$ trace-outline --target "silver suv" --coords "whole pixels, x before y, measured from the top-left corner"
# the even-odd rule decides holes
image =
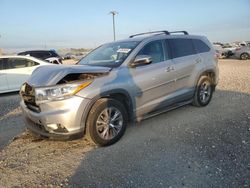
[[[103,45],[94,50],[88,55],[79,61],[77,65],[70,66],[60,65],[43,66],[36,69],[26,83],[21,87],[20,94],[22,98],[21,105],[27,126],[31,131],[38,134],[46,137],[59,138],[66,138],[76,135],[82,135],[86,133],[95,143],[101,146],[106,146],[114,143],[120,139],[124,133],[128,122],[141,120],[156,114],[182,106],[191,103],[196,106],[206,106],[211,100],[214,89],[218,82],[218,71],[217,60],[214,49],[210,43],[205,37],[190,35],[185,31],[176,32],[160,31],[155,32],[143,33],[130,36],[129,39],[114,42]]]

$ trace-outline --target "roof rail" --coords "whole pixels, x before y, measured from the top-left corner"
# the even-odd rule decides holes
[[[176,33],[183,33],[184,35],[188,35],[188,32],[186,31],[173,31],[171,32],[163,30],[164,31],[154,31],[150,32],[140,33],[133,35],[129,36],[129,38],[132,38],[136,36],[149,34],[158,33],[165,33],[163,34],[168,35]]]
[[[167,31],[154,31],[150,32],[140,33],[133,35],[129,36],[129,38],[132,38],[136,36],[149,34],[158,33],[165,33],[163,34],[167,35],[171,34]]]
[[[184,35],[188,35],[188,32],[186,31],[173,31],[168,33],[172,34],[173,32],[173,34],[176,33],[183,33]]]

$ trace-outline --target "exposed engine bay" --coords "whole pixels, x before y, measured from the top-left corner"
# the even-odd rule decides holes
[[[67,75],[56,84],[63,84],[70,83],[76,81],[83,81],[93,79],[97,77],[103,76],[109,73],[71,73],[73,74],[69,74]]]

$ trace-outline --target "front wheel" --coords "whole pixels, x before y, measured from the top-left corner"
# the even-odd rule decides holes
[[[123,135],[126,129],[126,127],[128,119],[126,111],[123,105],[118,101],[113,99],[103,98],[101,99],[100,99],[94,104],[89,113],[87,121],[87,133],[90,137],[92,141],[98,145],[103,146],[107,146],[112,144],[118,141]]]
[[[200,107],[208,105],[212,97],[212,96],[214,89],[214,87],[211,78],[207,76],[201,76],[196,87],[195,95],[193,101],[193,105],[196,106]]]

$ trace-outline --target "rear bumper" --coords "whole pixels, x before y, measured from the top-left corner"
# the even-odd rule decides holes
[[[28,129],[36,134],[46,137],[52,138],[67,139],[73,136],[83,135],[85,128],[85,119],[82,118],[87,116],[83,113],[87,113],[86,108],[90,100],[77,96],[73,96],[72,98],[64,100],[45,103],[40,105],[41,112],[35,112],[27,108],[23,100],[20,104],[22,110],[25,122]],[[57,125],[58,129],[52,129],[49,125]]]

